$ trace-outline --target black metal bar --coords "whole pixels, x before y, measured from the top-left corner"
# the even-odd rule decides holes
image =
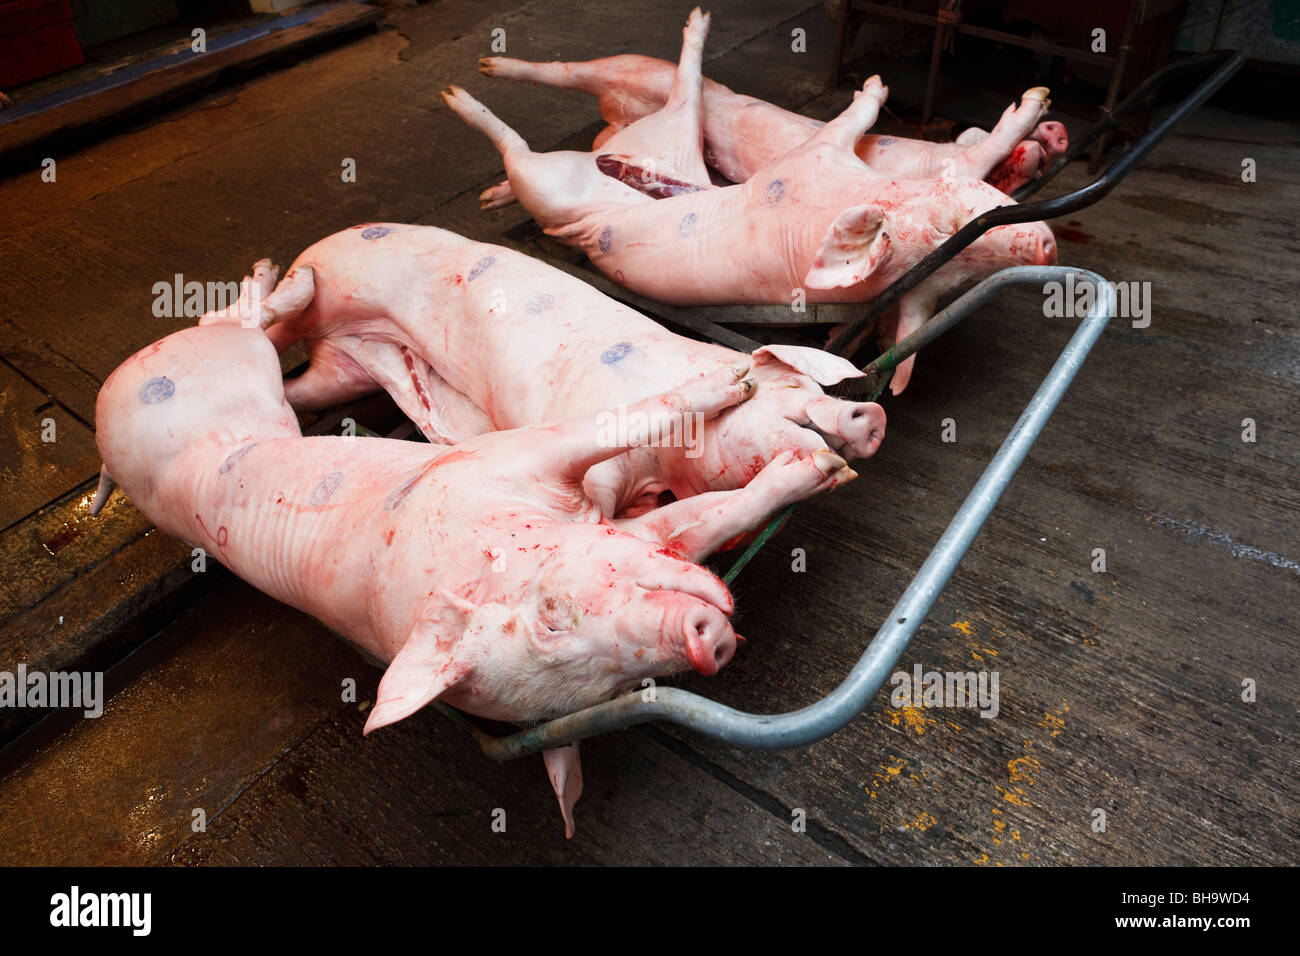
[[[942,245],[932,251],[871,303],[865,313],[836,334],[826,348],[833,353],[842,354],[883,312],[989,230],[998,226],[1045,220],[1071,213],[1095,203],[1106,195],[1179,123],[1214,93],[1245,61],[1234,51],[1220,51],[1216,58],[1227,53],[1227,59],[1218,70],[1091,183],[1073,192],[1048,200],[1033,203],[1003,206],[987,211],[966,224]]]
[[[1149,77],[1087,132],[1083,137],[1072,143],[1067,153],[1057,158],[1043,176],[1026,184],[1012,194],[1013,198],[1022,202],[1049,182],[1060,170],[1084,153],[1093,142],[1118,126],[1120,119],[1138,107],[1153,93],[1173,77],[1202,69],[1208,66],[1219,65],[1219,70],[1204,82],[1210,93],[1217,90],[1244,62],[1243,58],[1233,50],[1221,50],[1192,57],[1170,64]]]

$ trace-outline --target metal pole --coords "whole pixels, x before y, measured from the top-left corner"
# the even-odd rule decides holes
[[[978,286],[976,292],[986,291],[995,278],[998,285],[1064,282],[1073,273],[1075,283],[1091,283],[1097,291],[1093,305],[924,564],[846,679],[828,696],[810,706],[786,714],[762,715],[742,712],[676,687],[655,688],[653,701],[643,692],[635,692],[501,739],[476,734],[485,753],[496,759],[508,759],[654,720],[668,721],[733,745],[761,749],[780,749],[805,746],[838,731],[865,709],[889,675],[1035,441],[1115,310],[1114,287],[1095,273],[1064,267],[1022,267],[1010,269]],[[966,306],[966,312],[984,299],[976,297]]]

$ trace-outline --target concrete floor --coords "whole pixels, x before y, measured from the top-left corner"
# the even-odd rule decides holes
[[[108,673],[108,707],[100,720],[50,719],[0,753],[0,863],[716,863],[1209,864],[1294,862],[1298,848],[1295,637],[1300,632],[1296,394],[1300,357],[1296,314],[1300,127],[1203,109],[1107,199],[1056,227],[1063,260],[1117,280],[1152,283],[1151,327],[1114,321],[899,667],[1000,672],[1001,714],[880,708],[804,752],[738,752],[671,728],[645,727],[583,743],[586,783],[575,840],[567,842],[539,759],[490,763],[460,728],[430,710],[363,741],[359,732],[379,674],[317,624],[215,571],[195,581],[180,546],[161,537],[119,496],[104,520],[84,516],[96,462],[91,426],[98,383],[128,354],[184,324],[151,316],[152,285],[177,273],[204,281],[237,277],[264,254],[286,263],[315,239],[362,220],[436,224],[491,242],[524,217],[518,208],[480,215],[473,197],[501,175],[496,152],[439,106],[435,92],[454,81],[480,96],[539,148],[591,135],[595,104],[580,95],[497,85],[474,72],[496,26],[505,28],[510,56],[577,59],[630,50],[674,57],[683,9],[606,4],[595,32],[585,3],[444,1],[392,15],[394,27],[159,118],[63,158],[54,185],[31,174],[0,182],[0,389],[1,509],[0,662],[114,659],[165,622],[161,634]],[[888,403],[890,437],[853,486],[804,506],[736,582],[737,628],[752,639],[717,679],[684,678],[683,685],[748,711],[785,711],[814,701],[837,685],[921,562],[1070,333],[1072,322],[1042,318],[1041,295],[1025,290],[1004,296],[925,351],[907,394]],[[824,117],[848,102],[848,90],[823,92],[831,33],[818,4],[715,2],[707,73],[742,90]],[[357,679],[361,705],[339,703],[341,680]],[[789,30],[808,30],[809,54],[789,53]],[[1085,171],[1071,167],[1049,193],[1083,184]],[[39,421],[53,416],[60,440],[39,442]],[[790,549],[806,549],[808,572],[791,573]],[[357,183],[339,182],[342,158],[356,159]],[[1257,160],[1258,183],[1240,182],[1245,157]],[[940,442],[943,419],[957,421],[958,442]],[[1240,440],[1245,417],[1257,421],[1258,441]],[[1107,549],[1107,571],[1091,571],[1096,547]],[[1257,682],[1257,701],[1242,701],[1242,680]],[[807,832],[791,830],[795,809],[806,810]],[[492,831],[494,810],[506,810],[506,833]]]

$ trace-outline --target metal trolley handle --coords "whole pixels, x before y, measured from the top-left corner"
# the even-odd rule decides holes
[[[1036,191],[1093,142],[1116,125],[1120,117],[1131,111],[1156,89],[1172,77],[1219,64],[1218,68],[1192,93],[1091,183],[1073,192],[1046,201],[997,207],[973,219],[891,285],[871,303],[867,310],[833,337],[826,347],[827,351],[841,355],[887,308],[989,230],[998,226],[1044,220],[1065,215],[1095,203],[1109,193],[1172,129],[1223,85],[1245,63],[1241,55],[1230,49],[1190,58],[1171,65],[1151,76],[1065,154],[1057,159],[1043,178],[1018,190],[1012,197],[1019,200]]]
[[[653,720],[668,721],[735,746],[772,750],[804,746],[835,733],[865,709],[890,674],[1063,396],[1115,310],[1114,287],[1094,272],[1058,266],[1011,267],[988,278],[944,310],[950,324],[981,305],[997,291],[1009,285],[1039,285],[1073,276],[1075,283],[1092,283],[1096,291],[1093,307],[1081,323],[931,553],[847,678],[831,694],[810,706],[786,714],[765,715],[745,713],[676,687],[657,687],[651,701],[639,690],[506,737],[494,737],[470,725],[485,753],[495,759],[509,759]]]

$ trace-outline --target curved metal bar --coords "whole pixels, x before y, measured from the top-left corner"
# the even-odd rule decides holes
[[[953,327],[1009,285],[1024,284],[1025,269],[1034,270],[1042,267],[1009,267],[983,280],[929,320],[923,326],[888,349],[862,369],[864,377],[845,380],[837,385],[836,394],[840,397],[850,398],[864,392],[877,393],[883,388],[893,370],[906,359]],[[1064,272],[1076,271],[1065,267]]]
[[[842,729],[871,702],[928,613],[1115,311],[1115,288],[1095,273],[1064,267],[1015,267],[987,280],[949,309],[965,304],[965,312],[983,302],[992,292],[1009,284],[1038,284],[1064,280],[1073,272],[1076,282],[1092,283],[1097,290],[1094,303],[994,457],[890,615],[846,679],[830,695],[805,708],[784,714],[764,715],[742,712],[678,688],[667,687],[635,692],[501,739],[477,735],[484,752],[496,759],[508,759],[656,719],[671,722],[733,745],[762,749],[781,749],[807,745]]]
[[[1199,96],[1204,91],[1201,102],[1225,83],[1227,79],[1243,65],[1244,59],[1233,50],[1219,50],[1173,62],[1149,77],[1104,117],[1090,128],[1084,136],[1072,144],[1067,152],[1056,159],[1043,176],[1027,183],[1011,194],[1019,203],[1041,189],[1063,168],[1086,151],[1097,139],[1118,127],[1120,119],[1136,108],[1153,93],[1174,77],[1215,65],[1221,66],[1193,95]]]
[[[837,333],[827,345],[826,350],[841,355],[885,310],[989,230],[998,226],[1045,220],[1069,214],[1097,202],[1106,195],[1188,114],[1197,108],[1225,82],[1245,61],[1235,51],[1222,51],[1230,54],[1229,59],[1208,79],[1090,184],[1053,199],[1026,204],[1015,204],[992,209],[970,221],[939,247],[933,250],[872,302],[864,314]]]

